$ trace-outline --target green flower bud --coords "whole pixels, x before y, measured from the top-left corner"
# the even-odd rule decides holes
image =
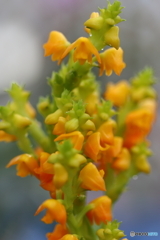
[[[82,126],[83,131],[84,130],[93,131],[95,130],[95,125],[91,120],[87,120]]]
[[[151,167],[147,160],[146,156],[144,155],[139,156],[136,160],[136,166],[138,170],[147,174],[150,173],[151,169]]]
[[[48,115],[45,120],[45,124],[52,125],[52,124],[56,124],[57,123],[60,116],[62,116],[62,111],[63,110],[59,109],[57,110],[53,113]]]
[[[115,48],[118,49],[120,45],[119,32],[119,27],[115,26],[112,27],[106,32],[105,37],[105,42],[106,44]]]
[[[14,122],[16,126],[17,127],[22,129],[27,127],[32,123],[30,119],[26,117],[24,117],[18,114],[14,114]]]
[[[85,27],[86,25],[86,27],[91,29],[98,30],[102,28],[104,22],[103,18],[99,16],[100,17],[91,18],[87,20],[84,24]]]
[[[79,126],[79,122],[77,118],[74,118],[72,119],[67,122],[66,121],[65,128],[67,133],[75,131]]]
[[[2,120],[1,122],[0,120],[0,130],[5,130],[9,128],[10,126],[11,125],[7,122]]]
[[[79,167],[79,166],[87,161],[85,157],[84,156],[80,154],[76,154],[74,157],[69,160],[69,166],[74,167]]]

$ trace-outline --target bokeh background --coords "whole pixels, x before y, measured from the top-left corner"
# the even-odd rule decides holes
[[[25,86],[27,90],[32,91],[31,100],[32,104],[36,106],[39,96],[45,96],[50,92],[45,79],[50,76],[53,70],[59,69],[56,63],[51,62],[50,58],[44,58],[42,44],[47,41],[48,35],[51,30],[57,30],[63,32],[70,42],[81,36],[87,36],[83,29],[83,22],[89,18],[91,12],[97,11],[97,7],[103,8],[106,4],[106,0],[0,0],[0,105],[5,105],[8,100],[7,94],[3,91],[9,87],[11,82],[17,82]],[[24,178],[20,178],[15,175],[15,168],[6,169],[5,167],[9,160],[20,153],[18,149],[14,143],[7,144],[2,142],[0,145],[0,240],[44,240],[46,232],[52,231],[54,225],[46,225],[39,221],[40,216],[33,217],[34,212],[43,201],[49,197],[48,193],[41,189],[37,180],[31,177]],[[159,28],[160,16],[159,12],[160,6],[160,1],[156,0],[121,0],[122,4],[125,8],[121,16],[128,20],[119,24],[120,30],[121,45],[125,52],[124,57],[127,67],[119,78],[114,74],[110,77],[103,76],[98,81],[102,87],[107,80],[117,81],[120,79],[129,79],[146,66],[152,66],[157,78],[156,90],[160,93],[160,49],[159,45],[160,33],[160,26]],[[116,204],[114,212],[114,217],[123,222],[121,227],[129,237],[130,231],[141,232],[148,232],[150,231],[159,232],[159,237],[155,238],[160,240],[160,161],[159,157],[160,151],[160,124],[159,119],[160,111],[158,110],[156,123],[154,124],[154,128],[149,138],[152,143],[152,148],[154,155],[150,159],[152,170],[150,175],[140,174],[136,180],[132,179],[129,184],[127,190]],[[134,239],[139,239],[139,237],[134,237]]]

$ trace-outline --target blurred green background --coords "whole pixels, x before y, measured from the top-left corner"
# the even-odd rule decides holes
[[[51,30],[57,30],[63,32],[70,42],[81,36],[87,36],[83,29],[83,22],[87,20],[92,12],[97,10],[106,6],[106,0],[0,0],[0,104],[5,105],[8,100],[7,94],[3,91],[9,87],[11,82],[17,82],[25,86],[27,90],[32,91],[31,102],[35,107],[39,97],[49,94],[49,88],[46,82],[46,78],[50,76],[53,70],[59,69],[56,63],[51,62],[50,58],[44,58],[42,44],[47,41],[48,35]],[[0,150],[1,155],[0,164],[0,240],[40,240],[45,239],[45,233],[53,230],[53,225],[46,225],[39,221],[40,216],[33,216],[37,208],[45,199],[49,197],[49,194],[40,188],[37,180],[32,177],[20,178],[16,176],[14,167],[7,169],[5,167],[9,160],[21,153],[14,143],[0,143]],[[129,79],[146,66],[152,66],[158,81],[155,87],[158,92],[160,92],[160,86],[159,82],[160,72],[160,50],[159,46],[160,32],[159,21],[160,23],[160,2],[156,0],[121,0],[122,4],[125,8],[121,16],[128,21],[119,24],[120,30],[121,45],[124,50],[124,57],[127,67],[119,78],[114,74],[109,78],[105,76],[98,79],[102,88],[107,81],[117,81],[120,79]],[[115,206],[114,217],[123,222],[121,228],[129,235],[130,231],[141,232],[155,231],[160,233],[159,227],[160,225],[160,190],[159,186],[160,178],[160,162],[159,157],[160,127],[159,116],[160,112],[158,109],[157,119],[149,139],[151,141],[154,154],[150,159],[152,170],[150,176],[142,174],[135,180],[131,180],[127,190],[123,195]],[[94,193],[88,198],[96,197],[98,193]]]

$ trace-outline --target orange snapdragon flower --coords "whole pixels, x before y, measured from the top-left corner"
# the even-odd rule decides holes
[[[79,62],[82,66],[87,60],[90,63],[92,63],[92,55],[94,54],[96,57],[99,63],[101,63],[101,61],[100,56],[98,51],[94,46],[89,39],[84,37],[80,37],[67,48],[61,57],[61,60],[66,57],[69,52],[74,49],[75,49],[74,51],[73,58],[74,62],[79,61]]]
[[[122,148],[121,152],[119,154],[114,160],[112,164],[112,167],[117,170],[122,171],[126,170],[130,167],[131,157],[128,149],[126,148]]]
[[[119,107],[123,105],[126,101],[128,96],[129,96],[130,87],[128,83],[126,83],[128,82],[124,80],[119,82],[114,84],[115,83],[109,83],[107,86],[106,90],[104,94],[104,98],[107,100],[110,100],[113,104],[114,105]]]
[[[52,60],[54,61],[59,60],[66,49],[68,47],[69,43],[63,34],[57,31],[53,31],[51,32],[50,33],[49,38],[47,42],[47,43],[44,44],[43,47],[45,51],[44,56],[47,56],[52,55]]]
[[[102,196],[100,197],[95,199],[88,204],[94,204],[94,208],[87,212],[87,216],[89,220],[91,223],[92,225],[94,222],[98,225],[103,222],[104,223],[108,222],[106,221],[111,221],[112,219],[111,203],[111,199],[107,196]]]
[[[120,153],[122,149],[123,143],[123,139],[120,137],[116,137],[118,136],[114,137],[113,145],[110,145],[106,150],[101,152],[98,159],[98,169],[104,169],[102,170],[106,171],[107,163],[112,163],[113,159],[117,157]]]
[[[20,155],[14,158],[8,163],[6,167],[8,168],[9,167],[13,165],[17,165],[17,176],[24,177],[25,177],[30,174],[35,175],[36,175],[35,171],[34,171],[38,166],[38,161],[30,155],[28,154],[23,154],[21,155]]]
[[[74,132],[63,134],[62,134],[55,139],[54,141],[59,141],[67,139],[70,139],[73,144],[74,148],[78,150],[81,150],[83,145],[84,139],[84,137],[81,132],[77,131],[74,131]]]
[[[16,136],[9,134],[2,130],[0,130],[0,141],[11,142],[11,141],[15,141],[16,140]]]
[[[57,240],[61,239],[64,235],[68,234],[68,231],[65,225],[57,224],[54,229],[52,233],[47,233],[46,236],[48,240]]]
[[[95,165],[91,163],[88,163],[80,172],[79,178],[81,182],[81,186],[82,188],[91,190],[96,191],[100,190],[104,191],[106,190],[105,185],[105,183],[103,177],[104,173],[103,170],[98,171]]]
[[[99,75],[101,76],[103,73],[104,70],[107,76],[110,76],[112,73],[113,70],[117,75],[120,75],[122,71],[125,67],[126,65],[123,61],[123,52],[122,48],[119,48],[118,50],[114,48],[109,48],[111,49],[107,49],[107,50],[100,54],[101,58],[100,71]]]
[[[41,219],[41,220],[47,224],[49,224],[53,222],[53,221],[57,221],[57,222],[62,224],[62,225],[66,223],[66,220],[67,216],[65,208],[61,203],[54,199],[49,199],[47,200],[46,200],[40,205],[35,214],[36,215],[38,214],[45,209],[47,209],[45,216]]]
[[[124,142],[124,146],[128,148],[130,148],[144,140],[150,131],[155,117],[154,113],[150,109],[140,108],[129,113],[126,119],[126,128]]]
[[[66,132],[65,127],[66,119],[63,117],[59,117],[58,121],[54,127],[53,132],[54,135],[60,135],[65,133]]]
[[[110,147],[110,145],[113,145],[114,139],[113,131],[113,127],[111,122],[107,121],[108,122],[103,123],[96,132],[90,135],[87,140],[84,146],[84,151],[85,155],[92,159],[92,160],[97,161],[100,152],[104,151]]]

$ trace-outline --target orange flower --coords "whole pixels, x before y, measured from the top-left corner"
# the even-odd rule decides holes
[[[144,140],[145,137],[147,136],[151,129],[155,116],[153,112],[150,109],[140,108],[129,113],[126,119],[126,129],[124,142],[124,146],[128,148],[130,148],[135,145],[139,143]]]
[[[78,240],[78,239],[75,235],[69,234],[67,234],[63,236],[60,240]]]
[[[79,62],[82,66],[86,61],[86,60],[90,63],[92,63],[92,55],[93,53],[96,57],[99,63],[101,63],[101,59],[100,58],[99,53],[92,43],[91,43],[89,39],[84,37],[80,37],[67,48],[61,57],[61,60],[66,57],[67,54],[73,49],[75,49],[73,56],[73,58],[74,62],[79,61]]]
[[[97,160],[99,156],[98,156],[101,151],[104,151],[109,148],[109,145],[113,144],[114,140],[113,129],[112,123],[107,121],[108,122],[106,122],[100,126],[100,128],[94,133],[89,136],[86,142],[84,147],[84,151],[85,155],[95,161],[97,161]]]
[[[122,71],[125,67],[126,65],[123,61],[123,52],[122,48],[119,48],[118,50],[114,48],[109,48],[111,49],[108,49],[104,52],[100,54],[101,58],[100,71],[100,77],[103,73],[104,70],[106,73],[106,75],[110,76],[112,73],[113,70],[117,75],[120,75]]]
[[[51,174],[44,173],[43,172],[38,175],[38,179],[40,180],[40,186],[47,191],[53,192],[51,193],[54,194],[56,190],[55,186],[53,182],[53,176],[55,175]]]
[[[108,121],[104,123],[99,127],[100,128],[96,131],[100,132],[100,138],[101,146],[106,147],[107,144],[112,145],[113,145],[114,139],[113,130],[113,126],[112,122]]]
[[[97,161],[98,155],[100,150],[103,149],[100,144],[100,133],[98,132],[94,132],[96,133],[91,134],[88,138],[86,142],[84,147],[84,151],[85,155],[95,161]]]
[[[49,199],[45,201],[40,205],[35,214],[36,215],[38,214],[45,209],[47,209],[45,216],[41,219],[41,220],[47,224],[49,224],[53,222],[54,221],[56,221],[62,224],[62,225],[66,223],[66,219],[67,217],[65,208],[61,203],[54,199]]]
[[[59,224],[57,224],[54,229],[52,233],[47,233],[46,235],[48,240],[58,240],[62,238],[62,237],[68,233],[68,231],[66,227],[66,226]]]
[[[79,178],[82,183],[81,182],[81,187],[85,189],[87,189],[95,191],[101,190],[104,191],[106,190],[105,185],[105,183],[103,179],[103,175],[104,173],[102,169],[100,172],[99,172],[94,164],[90,163],[88,163],[80,172]]]
[[[128,149],[124,148],[122,148],[122,151],[120,153],[113,162],[112,165],[113,168],[117,170],[122,171],[127,170],[130,166],[131,157],[129,152]]]
[[[127,81],[123,80],[124,81],[121,81],[115,84],[113,83],[109,83],[107,86],[106,90],[104,94],[104,98],[107,100],[110,100],[113,104],[114,105],[119,107],[123,105],[126,101],[129,94],[130,88],[129,83],[128,85]]]
[[[112,220],[111,203],[111,199],[107,196],[102,196],[98,198],[97,198],[89,203],[94,205],[94,208],[87,212],[87,216],[92,224],[95,222],[98,225],[103,222],[104,223],[105,223]]]
[[[17,138],[13,135],[9,134],[2,130],[0,130],[0,141],[11,142],[11,141],[15,141],[16,139]]]
[[[84,139],[84,137],[81,132],[77,131],[74,131],[74,132],[63,134],[62,134],[55,139],[54,141],[60,141],[66,139],[70,139],[73,144],[74,148],[78,150],[81,150],[83,145]]]
[[[50,33],[49,38],[47,42],[47,43],[44,44],[43,47],[45,51],[44,56],[47,56],[52,55],[52,60],[54,61],[59,60],[66,49],[68,47],[69,43],[63,34],[57,31],[53,31],[51,32]]]
[[[60,135],[65,133],[66,132],[65,127],[66,119],[63,117],[59,117],[58,121],[54,127],[53,134],[56,135]]]
[[[40,165],[36,170],[35,168],[35,172],[38,174],[43,173],[53,174],[53,164],[47,162],[48,158],[49,158],[50,154],[46,152],[41,152],[39,158]]]
[[[34,170],[38,167],[38,161],[30,155],[28,154],[24,154],[20,155],[14,158],[10,161],[6,167],[8,168],[9,167],[13,165],[16,165],[17,163],[17,176],[24,177],[25,177],[30,174],[36,175]]]
[[[123,143],[123,139],[120,137],[114,137],[114,140],[113,145],[109,146],[106,150],[101,152],[98,160],[98,168],[100,169],[104,169],[102,170],[106,171],[106,167],[107,163],[111,163],[115,157],[119,156],[118,155],[121,151]]]

